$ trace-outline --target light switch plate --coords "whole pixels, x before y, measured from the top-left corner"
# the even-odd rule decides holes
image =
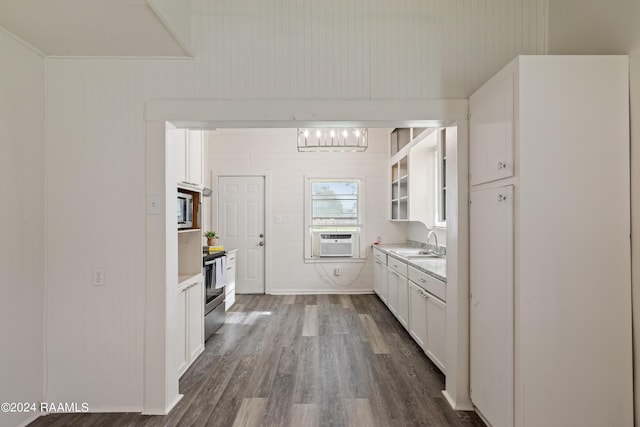
[[[149,194],[147,197],[147,214],[150,215],[160,215],[161,213],[161,196],[157,194]]]

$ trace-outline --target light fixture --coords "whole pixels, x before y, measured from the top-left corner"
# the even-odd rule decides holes
[[[368,146],[368,133],[366,128],[298,128],[297,146],[299,152],[315,152],[324,151],[328,152],[332,151],[339,152],[361,152],[366,150]]]

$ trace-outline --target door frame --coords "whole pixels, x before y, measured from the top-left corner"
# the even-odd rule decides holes
[[[458,128],[457,146],[451,149],[451,163],[456,165],[455,179],[448,194],[457,201],[457,208],[452,211],[447,219],[447,278],[451,286],[447,286],[447,370],[445,398],[455,410],[474,410],[469,397],[469,367],[468,194],[468,100],[390,100],[382,101],[360,100],[294,100],[228,101],[202,99],[146,100],[144,116],[146,148],[145,193],[140,195],[147,205],[146,224],[145,299],[142,309],[144,320],[143,393],[143,414],[167,414],[182,397],[178,391],[177,358],[173,346],[177,334],[173,320],[176,298],[172,264],[177,256],[177,241],[174,220],[176,184],[175,178],[167,175],[168,156],[165,135],[166,127],[171,124],[194,129],[237,128],[289,128],[323,126],[372,127],[434,127],[455,123]],[[161,209],[157,213],[154,208],[159,200]]]
[[[212,171],[212,182],[215,182],[215,187],[214,189],[217,193],[219,189],[219,177],[260,177],[264,178],[264,231],[265,235],[264,258],[264,295],[271,294],[271,267],[272,255],[271,246],[269,242],[271,234],[271,214],[272,205],[271,200],[271,172],[267,170],[263,171],[255,171],[244,173],[225,173],[217,174]],[[218,214],[219,204],[219,197],[215,197],[212,201],[211,220],[216,229],[219,229],[218,216],[215,221],[213,217],[214,213]]]

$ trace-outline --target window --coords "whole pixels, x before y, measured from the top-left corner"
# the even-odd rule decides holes
[[[307,217],[305,222],[308,229],[306,236],[306,259],[315,259],[356,258],[360,258],[360,237],[362,230],[362,179],[352,178],[341,179],[333,178],[306,178],[306,191]],[[339,240],[333,249],[327,247],[329,236],[334,240]]]

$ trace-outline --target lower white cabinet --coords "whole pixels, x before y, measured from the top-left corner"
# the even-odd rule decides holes
[[[387,270],[387,280],[389,293],[388,296],[388,306],[391,311],[406,329],[408,325],[409,310],[408,305],[408,279],[390,267]],[[393,261],[397,264],[399,261]]]
[[[425,352],[438,368],[445,372],[446,340],[446,322],[445,318],[446,310],[446,303],[437,298],[413,282],[409,281],[409,333]]]
[[[181,288],[178,293],[178,317],[177,321],[178,337],[177,341],[178,361],[178,373],[180,377],[188,368],[195,359],[201,354],[204,349],[204,290],[202,278],[198,278]]]
[[[226,256],[227,256],[225,294],[225,311],[229,310],[230,307],[234,304],[235,300],[236,272],[236,263],[237,249],[228,252]]]
[[[447,304],[434,297],[428,295],[427,300],[427,340],[426,353],[437,366],[445,373],[446,339],[446,322],[445,317]]]
[[[412,282],[409,282],[409,332],[410,334],[422,349],[426,351],[427,335],[427,296],[424,290]]]
[[[387,270],[387,255],[376,249],[373,250],[374,258],[374,290],[383,302],[387,303],[388,293]]]
[[[446,346],[446,287],[445,283],[419,270],[414,266],[391,256],[388,257],[382,252],[374,248],[374,289],[378,295],[436,366],[445,374]]]

